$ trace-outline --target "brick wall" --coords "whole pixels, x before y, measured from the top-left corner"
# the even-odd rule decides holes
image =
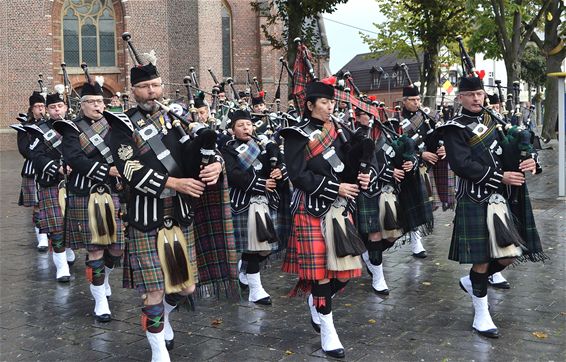
[[[124,92],[129,90],[129,73],[132,63],[121,35],[124,31],[131,32],[134,45],[140,54],[154,49],[158,58],[157,67],[166,84],[165,93],[172,96],[177,88],[185,95],[182,83],[183,77],[188,74],[189,67],[193,66],[198,72],[201,88],[210,91],[213,83],[207,69],[212,68],[218,78],[222,78],[221,6],[225,3],[232,15],[232,41],[233,75],[238,90],[243,90],[246,78],[246,68],[250,68],[250,77],[256,76],[267,93],[266,100],[272,103],[279,74],[281,52],[273,50],[260,32],[261,19],[252,8],[249,0],[113,0],[116,19],[117,66],[100,72],[95,68],[89,67],[93,76],[101,74],[105,76],[105,87],[112,92]],[[28,98],[32,91],[38,89],[38,74],[43,74],[46,86],[52,91],[54,84],[62,83],[61,14],[64,0],[11,0],[0,2],[0,150],[16,149],[16,134],[9,127],[15,120],[16,115],[27,110]],[[67,67],[71,82],[75,87],[83,84],[85,78],[81,69]],[[285,105],[287,90],[286,86],[287,78],[284,73],[281,104]],[[151,24],[160,24],[156,28]]]

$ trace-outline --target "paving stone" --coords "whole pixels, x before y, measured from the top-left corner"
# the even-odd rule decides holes
[[[408,243],[384,253],[384,271],[391,293],[388,297],[377,296],[371,289],[371,279],[365,271],[361,278],[350,282],[344,291],[332,299],[335,324],[346,351],[346,361],[566,361],[566,264],[566,201],[556,199],[556,150],[540,151],[541,161],[548,164],[541,178],[527,176],[534,212],[544,248],[550,259],[543,264],[527,263],[506,269],[503,273],[512,285],[510,290],[489,289],[489,300],[494,321],[500,329],[501,339],[491,340],[480,336],[472,330],[473,311],[470,297],[458,288],[458,278],[468,273],[470,266],[447,261],[453,212],[435,211],[435,231],[423,240],[429,256],[422,260],[413,258]],[[21,160],[17,152],[0,152],[1,205],[10,205],[0,209],[0,321],[0,361],[148,361],[151,353],[140,324],[141,300],[139,293],[121,288],[122,269],[118,269],[110,275],[113,292],[110,303],[114,321],[107,324],[95,322],[93,316],[93,301],[84,277],[84,251],[80,252],[72,269],[72,281],[66,285],[55,283],[55,270],[50,255],[37,253],[30,210],[16,206]],[[281,272],[281,258],[273,258],[261,272],[263,284],[274,300],[270,308],[247,302],[247,292],[234,299],[197,299],[195,312],[183,310],[170,315],[175,332],[175,348],[171,353],[172,360],[211,361],[320,361],[328,359],[320,349],[320,336],[311,328],[305,296],[290,299],[287,295],[297,278]],[[533,332],[546,333],[537,337]]]

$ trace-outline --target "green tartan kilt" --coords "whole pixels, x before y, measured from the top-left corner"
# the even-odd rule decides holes
[[[368,197],[362,193],[357,197],[357,216],[356,220],[359,232],[363,234],[367,234],[381,231],[379,216],[379,195],[372,198]]]
[[[112,193],[111,195],[114,202],[116,226],[117,240],[109,245],[99,245],[91,243],[92,237],[89,227],[88,208],[88,201],[89,197],[85,195],[67,194],[67,205],[68,209],[65,216],[66,230],[65,236],[67,241],[67,245],[74,249],[79,249],[84,247],[89,251],[94,251],[107,249],[122,250],[125,244],[123,225],[122,221],[119,215],[120,209],[120,205],[119,198],[117,194]]]
[[[465,193],[457,202],[454,219],[454,224],[449,254],[449,260],[458,261],[463,264],[473,264],[486,263],[490,262],[489,235],[487,224],[487,202],[481,203],[473,202]]]
[[[246,210],[237,214],[232,212],[232,218],[236,248],[237,253],[248,252],[248,210]],[[272,220],[274,224],[277,234],[279,235],[278,225],[277,220],[277,210],[273,210],[272,208],[269,208],[269,213]],[[278,243],[272,243],[272,252],[276,251],[278,248]]]
[[[489,234],[487,223],[487,202],[477,203],[472,200],[464,193],[457,203],[455,212],[454,225],[451,244],[449,252],[449,259],[469,264],[486,263],[490,261]],[[522,256],[517,259],[521,261],[543,261],[549,258],[544,254],[536,226],[526,185],[521,188],[519,195],[519,201],[517,205],[510,204],[510,208],[516,226],[528,250],[524,251]]]
[[[160,290],[164,290],[165,284],[157,249],[157,229],[146,232],[140,231],[129,225],[128,230],[128,239],[125,251],[123,274],[123,287],[128,288],[135,289],[141,293]],[[187,242],[187,248],[189,259],[189,266],[194,273],[194,280],[198,282],[198,273],[196,252],[194,226],[188,227],[180,226]]]

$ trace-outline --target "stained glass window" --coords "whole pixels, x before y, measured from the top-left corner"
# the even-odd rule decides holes
[[[115,20],[115,15],[113,6],[111,0],[66,0],[63,5],[62,14],[63,24],[62,28],[63,36],[63,46],[64,62],[69,66],[74,67],[78,67],[82,62],[86,62],[90,67],[107,67],[116,65]]]

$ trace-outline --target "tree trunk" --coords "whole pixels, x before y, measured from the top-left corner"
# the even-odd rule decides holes
[[[545,85],[544,115],[543,126],[541,136],[546,139],[551,139],[556,138],[556,129],[558,114],[558,98],[564,95],[558,95],[558,78],[554,77],[547,77]],[[558,27],[560,23],[561,16],[565,6],[560,4],[559,0],[552,0],[547,11],[553,15],[552,21],[546,21],[544,32],[545,35],[543,49],[544,53],[548,54],[560,43],[560,39],[558,35]],[[546,56],[546,64],[548,73],[561,71],[561,63],[566,55],[566,48],[562,48],[558,53]]]
[[[423,104],[431,109],[436,109],[436,99],[438,84],[439,52],[439,45],[434,45],[428,49],[432,48],[432,52],[429,51],[428,56],[429,66],[426,70],[425,80],[426,82],[426,91]]]
[[[556,128],[558,116],[558,97],[563,96],[564,95],[558,95],[558,77],[547,77],[545,84],[544,114],[543,127],[541,136],[546,139],[552,139],[556,138]],[[550,56],[547,57],[547,72],[560,72],[561,70],[560,66],[566,52],[564,49],[556,55]]]

